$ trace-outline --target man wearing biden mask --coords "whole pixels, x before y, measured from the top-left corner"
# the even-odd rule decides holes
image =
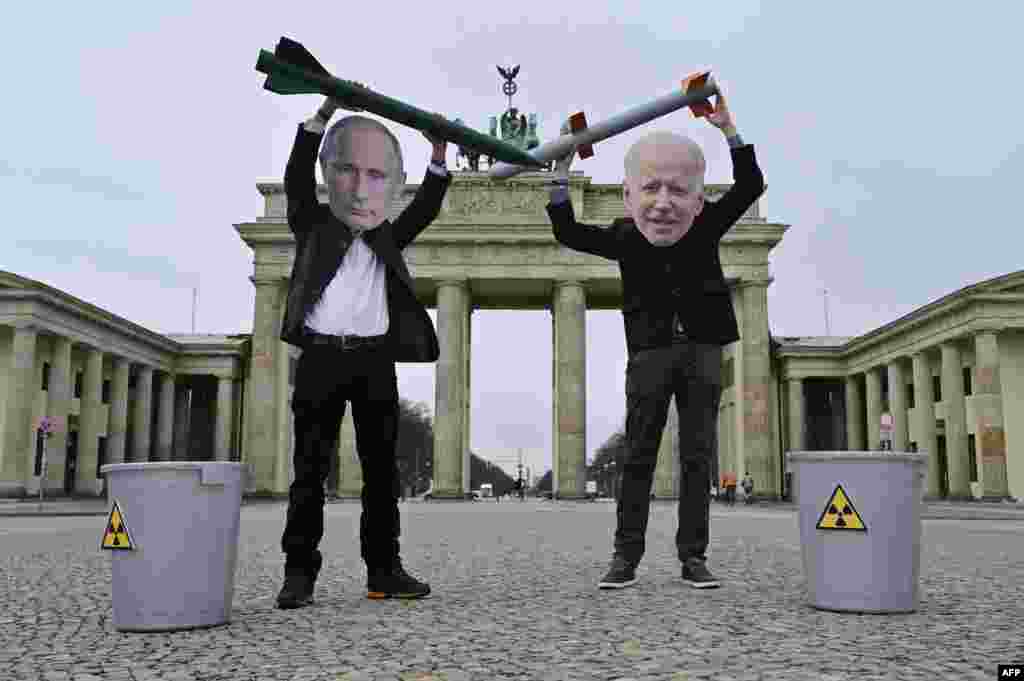
[[[623,198],[627,216],[606,228],[576,222],[568,193],[568,173],[574,152],[557,162],[548,210],[556,240],[570,248],[619,262],[623,291],[623,314],[629,357],[626,372],[626,445],[621,464],[614,548],[610,567],[598,587],[612,590],[636,583],[636,568],[644,554],[652,481],[670,400],[674,395],[678,411],[681,470],[676,545],[683,581],[698,589],[720,585],[705,564],[709,537],[709,507],[712,457],[717,455],[717,420],[721,391],[722,346],[739,340],[737,323],[719,258],[719,241],[763,192],[765,185],[751,145],[743,144],[723,95],[718,95],[714,111],[706,116],[709,123],[721,130],[731,152],[735,183],[717,202],[704,201],[705,160],[701,148],[689,138],[670,132],[652,132],[635,143],[625,156]]]

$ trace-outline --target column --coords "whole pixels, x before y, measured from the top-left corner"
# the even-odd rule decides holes
[[[968,454],[966,425],[965,404],[961,352],[956,342],[946,342],[941,344],[941,386],[945,417],[946,458],[949,483],[949,499],[972,499]]]
[[[974,339],[975,343],[976,365],[973,404],[976,421],[975,425],[976,449],[979,460],[980,478],[983,498],[989,500],[999,500],[1009,497],[1006,460],[1006,441],[1004,427],[998,341],[996,331],[986,330],[977,334]]]
[[[915,404],[915,437],[919,452],[928,454],[925,497],[931,499],[939,498],[941,494],[939,482],[939,465],[936,432],[936,424],[933,387],[931,366],[927,352],[921,351],[912,355]]]
[[[336,493],[338,497],[360,499],[363,486],[363,479],[361,466],[357,451],[352,410],[349,406],[346,411],[340,427],[338,453],[337,457],[338,481]]]
[[[189,443],[190,395],[190,388],[187,377],[177,382],[174,407],[173,461],[185,461],[188,459]]]
[[[244,374],[234,382],[233,391],[233,406],[231,442],[232,457],[241,463],[244,438],[245,412],[246,406],[246,380]],[[292,396],[294,392],[294,386],[290,385],[287,387],[286,408],[293,423],[294,417],[290,408]],[[288,434],[290,444],[294,447],[294,429],[292,428]]]
[[[462,454],[463,492],[468,494],[471,490],[471,456],[470,441],[471,427],[470,423],[471,405],[471,331],[472,305],[470,301],[464,319],[462,356],[463,360],[464,393]]]
[[[53,492],[59,494],[64,494],[64,481],[68,440],[68,426],[73,385],[70,365],[72,342],[68,337],[56,336],[54,340],[49,384],[47,394],[47,415],[56,420],[55,430],[46,443],[46,452],[48,465],[46,485],[47,493]]]
[[[468,283],[464,280],[447,280],[439,283],[437,295],[437,315],[440,356],[436,364],[435,395],[433,497],[438,498],[464,498],[465,482],[464,477],[464,422],[466,394],[465,361],[462,356],[465,345],[464,335],[469,308]]]
[[[230,439],[231,433],[232,398],[233,380],[231,376],[217,376],[217,391],[215,421],[215,431],[214,454],[217,461],[231,461]]]
[[[277,357],[284,352],[280,336],[283,299],[280,279],[252,279],[255,287],[255,306],[247,405],[245,462],[251,466],[253,475],[253,492],[258,495],[280,493],[278,450],[278,427],[279,411],[277,377]]]
[[[561,281],[554,284],[553,300],[554,340],[553,356],[555,357],[553,398],[556,430],[553,434],[553,490],[555,498],[576,499],[585,498],[585,450],[586,398],[585,363],[586,353],[585,318],[586,305],[584,287],[579,281]]]
[[[40,388],[40,378],[36,368],[36,359],[38,332],[35,328],[15,327],[13,331],[12,354],[7,377],[9,391],[6,406],[7,413],[3,423],[3,442],[0,451],[0,497],[19,497],[25,494],[27,481],[31,476],[33,459],[35,451],[36,425],[33,421],[35,404]],[[15,399],[20,394],[24,399]]]
[[[862,393],[859,382],[859,374],[853,374],[845,378],[845,409],[847,440],[847,449],[851,451],[862,451],[866,449],[866,443],[860,416],[864,407]]]
[[[653,485],[653,492],[657,498],[678,499],[678,484],[681,453],[679,447],[679,423],[675,397],[673,396],[670,401],[667,421],[660,443]],[[716,451],[713,455],[718,456]]]
[[[787,381],[787,387],[789,403],[789,451],[804,451],[806,447],[805,433],[806,415],[803,382],[803,378],[792,378]]]
[[[122,463],[126,461],[126,436],[128,411],[129,379],[131,363],[124,357],[115,357],[112,362],[111,399],[107,431],[107,445],[108,463]]]
[[[880,428],[883,409],[881,383],[878,367],[871,367],[865,372],[867,420],[867,449],[871,451],[879,451],[881,446]]]
[[[133,407],[133,442],[131,448],[131,462],[149,462],[152,441],[151,433],[152,396],[153,368],[147,365],[140,365],[138,370],[135,391],[135,399]]]
[[[276,445],[271,451],[272,457],[276,462],[276,470],[275,495],[287,495],[294,478],[293,462],[294,456],[294,414],[291,408],[291,399],[294,387],[289,384],[289,368],[292,349],[288,344],[278,340],[278,352],[275,357],[277,414]],[[279,282],[279,295],[281,300],[287,300],[287,282]],[[211,384],[211,391],[210,401],[215,403],[215,386]],[[211,419],[210,426],[211,432],[215,429],[215,424]],[[278,324],[279,329],[283,319]]]
[[[742,378],[743,388],[742,409],[743,439],[742,464],[737,456],[737,470],[742,469],[750,474],[768,499],[777,499],[781,494],[781,484],[779,467],[776,459],[771,416],[771,394],[774,389],[771,373],[767,309],[767,281],[741,283],[742,311]]]
[[[908,426],[905,375],[903,363],[904,358],[899,358],[887,365],[889,392],[890,413],[893,417],[893,451],[906,452],[908,445]]]
[[[102,487],[102,478],[97,477],[98,444],[102,403],[103,364],[104,354],[101,350],[88,347],[83,382],[83,390],[80,402],[78,456],[77,473],[74,488],[76,494],[95,496],[100,494]]]
[[[166,462],[173,460],[174,410],[175,384],[176,378],[171,372],[160,372],[160,385],[157,415],[156,444],[153,460]]]

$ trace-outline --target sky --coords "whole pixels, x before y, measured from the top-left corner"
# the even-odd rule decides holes
[[[79,4],[57,10],[43,3],[21,3],[5,11],[7,56],[0,121],[6,133],[0,148],[0,196],[4,213],[0,268],[44,282],[161,334],[191,333],[193,288],[197,288],[196,333],[249,333],[253,322],[252,254],[232,225],[263,215],[257,181],[280,181],[296,128],[322,101],[317,95],[280,96],[266,91],[254,66],[260,49],[272,50],[282,34],[303,43],[332,73],[487,131],[488,119],[508,106],[495,65],[521,64],[515,106],[538,115],[540,140],[552,139],[565,116],[582,109],[592,122],[668,92],[693,70],[710,69],[726,93],[739,131],[754,147],[769,188],[759,204],[765,218],[790,227],[770,257],[769,324],[775,336],[825,335],[826,327],[836,337],[865,334],[961,287],[1021,269],[1023,247],[1018,184],[1024,173],[1024,100],[1013,58],[1024,13],[1015,3],[978,1],[922,10],[914,3],[757,3],[522,2],[374,3],[353,12],[351,3],[155,3]],[[519,454],[538,475],[551,466],[551,319],[547,312],[478,311],[473,314],[471,449],[510,468]],[[587,313],[587,457],[624,423],[625,340],[620,312]],[[595,146],[596,156],[572,165],[599,183],[621,183],[625,150],[647,132],[666,129],[691,136],[705,149],[709,183],[732,181],[727,146],[718,131],[682,110]],[[434,365],[399,365],[399,393],[410,400],[434,405]],[[431,148],[418,132],[389,123],[402,145],[410,182],[420,182]]]

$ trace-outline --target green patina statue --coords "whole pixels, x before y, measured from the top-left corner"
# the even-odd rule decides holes
[[[539,146],[539,138],[537,134],[537,114],[531,113],[528,118],[515,107],[511,106],[511,99],[518,87],[514,80],[519,71],[519,65],[508,69],[498,66],[499,73],[505,80],[503,91],[509,99],[509,108],[499,117],[493,115],[490,119],[490,136],[499,138],[499,124],[500,126],[500,140],[525,151]],[[481,154],[459,146],[456,160],[460,165],[460,169],[466,169],[478,173]],[[493,165],[495,159],[486,155],[488,165]],[[462,123],[461,119],[456,119],[457,123]],[[461,168],[462,163],[469,167]]]

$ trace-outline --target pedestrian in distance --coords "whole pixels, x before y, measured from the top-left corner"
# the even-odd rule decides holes
[[[405,572],[399,554],[400,515],[398,504],[400,482],[395,459],[399,409],[395,362],[434,362],[439,356],[438,339],[428,314],[413,292],[411,276],[400,252],[437,217],[451,177],[445,166],[446,142],[425,134],[433,149],[430,165],[414,199],[392,223],[387,216],[405,183],[401,147],[387,126],[356,114],[340,119],[324,134],[325,126],[338,108],[358,109],[328,98],[314,116],[299,125],[284,177],[288,223],[297,243],[280,339],[302,349],[297,366],[291,407],[294,414],[294,480],[290,487],[286,522],[281,544],[285,556],[284,583],[277,597],[278,608],[300,608],[313,602],[314,585],[324,563],[319,548],[324,528],[324,481],[337,450],[340,423],[350,403],[364,484],[361,495],[360,552],[367,571],[367,595],[371,598],[417,598],[430,594],[430,586]],[[318,203],[314,170],[318,151],[329,205]]]
[[[723,485],[726,491],[725,498],[727,504],[731,506],[735,505],[737,486],[736,474],[731,472],[726,472],[723,478]]]
[[[609,569],[598,585],[611,590],[636,583],[636,569],[644,553],[652,482],[670,399],[675,396],[679,419],[680,484],[676,549],[684,581],[697,589],[720,585],[705,564],[708,544],[711,461],[717,451],[717,422],[722,386],[721,374],[722,346],[740,339],[729,290],[719,259],[719,241],[765,190],[752,146],[742,142],[724,96],[717,95],[715,108],[705,119],[721,131],[730,149],[735,183],[717,202],[704,202],[705,159],[701,148],[687,137],[669,132],[654,132],[635,142],[624,158],[623,202],[628,215],[606,228],[577,222],[568,195],[569,170],[575,151],[556,162],[548,210],[556,241],[569,248],[619,262],[623,291],[623,315],[629,356],[626,371],[626,443],[617,506],[613,554]],[[568,120],[561,133],[569,133]]]
[[[754,480],[748,472],[742,481],[745,497],[745,504],[749,504],[753,503]]]

